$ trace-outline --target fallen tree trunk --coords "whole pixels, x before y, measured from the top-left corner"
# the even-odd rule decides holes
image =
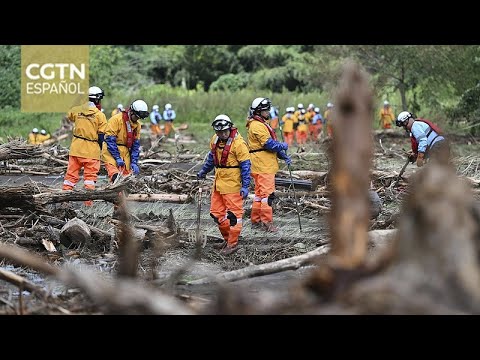
[[[126,200],[130,201],[147,202],[151,202],[160,201],[178,203],[182,203],[187,201],[189,197],[188,195],[180,194],[129,194]]]
[[[230,281],[230,282],[253,277],[276,273],[288,270],[294,270],[299,268],[318,256],[329,252],[330,245],[323,245],[316,249],[307,253],[289,258],[270,263],[250,266],[245,268],[219,274],[214,277],[203,278],[187,282],[186,285],[198,285],[221,281]]]
[[[3,169],[0,169],[0,174],[21,174],[40,175],[44,175],[46,176],[52,174],[49,172],[44,172],[27,170],[23,169],[24,170],[19,170],[15,169],[11,170],[9,166],[8,168],[2,171],[1,170]]]
[[[275,177],[275,185],[278,186],[282,186],[287,187],[292,185],[292,180],[296,189],[301,188],[309,190],[313,190],[312,180],[305,180],[297,179],[283,178]]]
[[[63,165],[69,166],[68,165],[68,161],[64,160],[58,159],[55,157],[47,153],[42,153],[41,156],[42,157],[46,159],[54,161]]]
[[[316,249],[304,254],[281,260],[270,263],[250,266],[245,268],[219,274],[214,277],[204,278],[186,282],[187,285],[199,285],[219,281],[227,281],[231,282],[253,277],[266,275],[289,270],[295,270],[311,262],[318,256],[329,253],[330,248],[330,244],[320,246]],[[398,230],[377,230],[368,232],[368,245],[370,249],[384,250],[387,246],[391,245]]]
[[[18,287],[21,291],[26,290],[32,293],[35,293],[42,297],[47,297],[48,295],[46,291],[42,288],[36,285],[23,277],[6,270],[0,269],[0,279],[10,283]]]
[[[117,201],[120,192],[125,189],[125,183],[119,186],[115,186],[111,188],[107,188],[95,190],[84,190],[86,189],[60,191],[55,193],[43,193],[37,194],[32,196],[34,204],[38,206],[54,203],[59,203],[69,201],[101,200],[104,200],[112,203]]]
[[[327,175],[327,172],[325,171],[321,172],[317,171],[301,170],[295,170],[297,171],[292,171],[292,175],[301,177],[312,178],[317,178],[317,177],[321,178]]]
[[[160,292],[145,286],[136,280],[123,279],[107,280],[93,272],[88,270],[84,270],[80,271],[76,268],[67,266],[61,268],[52,266],[45,262],[39,257],[17,247],[0,244],[0,258],[8,259],[18,265],[27,267],[47,275],[53,276],[68,285],[82,289],[92,301],[104,309],[107,313],[114,314],[139,314],[162,315],[192,315],[194,312],[174,297]]]
[[[60,141],[69,137],[69,133],[65,133],[65,134],[60,135],[56,137],[53,137],[45,141],[40,145],[44,146],[47,146]]]
[[[74,201],[94,200],[99,199],[111,202],[115,202],[118,198],[119,192],[123,191],[127,185],[127,181],[101,189],[89,190],[84,189],[64,191],[55,189],[50,192],[46,192],[34,194],[38,189],[28,184],[18,187],[0,187],[0,208],[13,207],[24,209],[34,209],[47,204]]]

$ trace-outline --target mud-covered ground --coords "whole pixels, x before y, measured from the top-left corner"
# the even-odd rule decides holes
[[[219,284],[199,285],[185,285],[186,282],[227,271],[244,268],[250,265],[264,264],[302,254],[329,243],[328,210],[315,208],[305,205],[305,201],[320,200],[323,206],[328,207],[331,201],[323,195],[313,195],[315,191],[296,190],[302,232],[300,229],[293,190],[285,187],[277,187],[278,200],[274,207],[274,220],[279,229],[278,234],[252,229],[248,216],[253,196],[246,201],[243,227],[239,242],[240,247],[237,252],[225,257],[212,247],[220,238],[220,233],[209,215],[209,196],[212,177],[208,177],[203,186],[200,215],[200,233],[207,237],[206,245],[201,249],[200,259],[192,261],[196,249],[194,241],[197,227],[198,199],[185,204],[165,203],[127,202],[130,223],[139,242],[138,280],[175,295],[181,299],[196,299],[197,303],[207,303],[215,299]],[[68,313],[79,314],[104,313],[77,289],[68,287],[36,272],[2,260],[0,268],[24,277],[51,293],[56,299],[47,301],[24,290],[21,294],[18,287],[0,279],[0,313],[9,314],[21,313],[36,314]],[[402,197],[406,190],[406,181],[402,181],[395,191],[388,190],[392,180],[387,174],[398,174],[405,162],[404,151],[409,150],[409,139],[395,132],[376,136],[372,170],[386,175],[383,179],[378,173],[372,181],[372,190],[376,191],[382,201],[382,210],[376,219],[371,220],[371,229],[394,228],[396,223],[391,218],[399,211]],[[118,254],[117,237],[69,249],[58,245],[56,251],[48,251],[42,246],[23,246],[24,248],[41,256],[46,262],[60,266],[67,264],[82,268],[94,269],[101,277],[114,278],[118,269]],[[308,266],[295,271],[288,271],[237,281],[227,285],[243,289],[254,297],[260,292],[270,291],[278,295],[292,288],[296,281],[303,278],[309,271]],[[458,175],[478,177],[479,159],[478,155],[479,142],[471,137],[454,137],[451,142]],[[72,203],[72,210],[75,215],[86,223],[116,235],[116,225],[112,222],[113,204],[95,200],[93,207],[86,207],[80,202]],[[293,170],[309,170],[326,173],[329,165],[325,152],[325,144],[308,144],[304,153],[293,154]],[[0,186],[14,186],[33,181],[43,183],[51,187],[60,188],[64,176],[0,176]],[[148,238],[147,231],[139,225],[166,226],[171,219],[172,214],[177,235],[161,246],[154,240]],[[2,226],[2,241],[14,239],[16,229]],[[58,205],[48,205],[48,210],[60,220],[66,211]],[[414,164],[409,164],[404,174],[405,180],[418,169]],[[195,173],[201,163],[177,166]],[[107,182],[105,175],[100,175],[97,187],[106,186]],[[325,187],[325,182],[315,183],[317,192]],[[148,174],[152,169],[142,168],[142,175]],[[288,174],[286,166],[282,165],[283,174]],[[28,227],[31,223],[17,225]]]

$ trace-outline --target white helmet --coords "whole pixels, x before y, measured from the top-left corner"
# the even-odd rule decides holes
[[[389,105],[389,103],[386,99],[383,103],[384,106]]]
[[[34,133],[38,133],[39,132],[38,128],[33,128],[32,132]]]
[[[152,110],[155,110],[153,111],[158,110],[159,110],[159,106],[157,105],[153,105]]]
[[[212,127],[213,127],[215,131],[220,131],[224,130],[229,129],[233,126],[233,124],[229,116],[228,116],[224,114],[221,114],[216,117],[212,123]]]
[[[298,109],[303,109],[304,107],[305,106],[301,103],[300,102],[297,106]]]
[[[91,98],[99,100],[103,98],[104,97],[104,93],[102,89],[96,86],[93,86],[89,88],[89,98]]]
[[[121,112],[122,110],[123,112],[124,108],[122,104],[118,104],[117,107]]]
[[[290,111],[290,107],[287,107],[285,111],[288,112]]]
[[[47,130],[43,129],[39,132],[43,135],[46,135],[46,131]]]
[[[413,114],[407,111],[402,111],[398,116],[396,122],[396,126],[401,127],[405,125],[407,125],[406,124],[410,118],[414,118]]]
[[[314,104],[310,103],[308,106],[309,109],[313,109],[314,108]]]
[[[168,102],[165,106],[165,110],[170,110],[172,107],[173,106],[169,103]]]
[[[296,109],[292,106],[293,107],[289,107],[287,110],[287,112],[292,112],[292,114],[295,110]]]
[[[319,107],[315,107],[314,110],[315,113],[320,113],[320,108]]]
[[[131,104],[130,109],[135,115],[142,119],[143,119],[149,116],[148,106],[145,101],[141,100],[136,100]]]
[[[268,110],[270,110],[271,106],[271,102],[269,98],[257,97],[259,98],[255,98],[252,103],[250,109],[254,112],[258,112]]]
[[[334,105],[330,102],[327,103],[327,108],[332,108]]]

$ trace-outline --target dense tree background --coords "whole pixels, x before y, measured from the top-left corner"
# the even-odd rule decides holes
[[[331,94],[338,78],[341,63],[347,58],[353,58],[362,64],[371,74],[374,88],[379,101],[387,98],[396,102],[396,111],[406,109],[415,112],[427,111],[443,115],[452,124],[464,124],[474,133],[480,130],[476,125],[480,114],[480,46],[469,45],[267,45],[95,45],[90,47],[90,82],[113,88],[121,88],[131,93],[162,85],[203,92],[236,91],[247,89],[272,93],[294,92],[300,94],[313,92]],[[0,71],[0,107],[18,109],[20,105],[20,46],[0,46],[0,60],[2,64]]]

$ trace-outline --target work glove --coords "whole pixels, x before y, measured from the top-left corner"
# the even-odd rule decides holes
[[[283,151],[278,153],[277,152],[277,157],[281,159],[285,160],[285,161],[289,167],[291,164],[291,160],[290,156],[289,156],[284,152]]]
[[[139,174],[140,170],[138,165],[134,163],[132,163],[131,166],[131,168],[133,172],[135,175]]]
[[[242,199],[246,199],[249,193],[249,192],[248,188],[244,187],[242,187],[240,191],[240,195],[242,196]]]
[[[284,151],[288,149],[288,144],[284,142],[279,142],[270,138],[269,138],[264,145],[264,148],[271,151],[277,152]]]
[[[205,179],[206,177],[206,173],[202,170],[204,169],[200,170],[197,174],[197,178],[200,179]]]
[[[122,158],[117,158],[115,159],[117,166],[118,167],[125,167],[125,163]]]
[[[426,154],[419,152],[417,156],[417,158],[416,163],[417,167],[422,167],[424,164],[424,155]]]
[[[210,151],[208,154],[207,158],[201,169],[197,174],[197,178],[200,179],[204,179],[206,178],[206,174],[210,172],[214,167],[214,161],[212,152]]]
[[[291,157],[285,154],[285,155],[284,159],[288,166],[292,165],[291,164]]]

